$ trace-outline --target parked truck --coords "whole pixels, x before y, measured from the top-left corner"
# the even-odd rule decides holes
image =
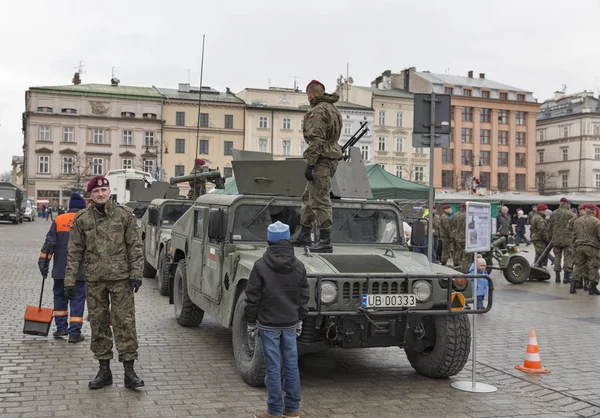
[[[110,170],[104,175],[110,182],[111,195],[115,201],[121,204],[125,204],[131,200],[130,192],[131,188],[130,185],[132,180],[141,180],[148,185],[155,181],[151,174],[143,171],[131,169],[118,169],[114,170]]]
[[[25,208],[23,198],[24,193],[22,189],[10,182],[0,182],[0,220],[6,221],[10,221],[14,224],[22,223]]]

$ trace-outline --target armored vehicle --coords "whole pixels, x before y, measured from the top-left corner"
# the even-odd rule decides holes
[[[0,182],[0,220],[10,221],[14,224],[22,223],[25,208],[23,205],[23,190],[17,186],[9,182]]]
[[[471,335],[467,314],[487,312],[491,308],[492,294],[490,289],[487,308],[482,309],[461,310],[472,297],[470,277],[443,266],[429,263],[426,256],[410,251],[404,242],[401,210],[396,202],[369,200],[371,193],[359,149],[352,148],[348,159],[340,161],[333,183],[333,254],[314,254],[307,248],[296,248],[296,256],[306,267],[310,288],[309,312],[297,342],[300,355],[335,348],[402,347],[416,372],[434,378],[445,378],[461,371],[469,355]],[[206,194],[197,198],[192,207],[173,226],[169,250],[173,271],[170,302],[174,304],[175,317],[180,326],[193,327],[201,325],[205,313],[212,316],[224,327],[232,329],[233,354],[243,381],[254,386],[264,385],[265,367],[260,340],[249,343],[244,316],[245,288],[254,263],[266,250],[267,225],[277,221],[289,224],[293,238],[300,232],[301,193],[304,188],[305,160],[271,161],[268,155],[234,150],[233,167],[240,195]],[[420,219],[414,221],[412,242],[422,242],[425,229]]]

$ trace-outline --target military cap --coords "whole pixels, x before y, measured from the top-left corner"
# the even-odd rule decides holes
[[[537,206],[537,210],[540,211],[546,211],[548,208],[549,207],[545,204],[538,204]]]
[[[581,204],[578,206],[578,210],[584,210],[586,206],[586,204]]]
[[[589,209],[595,212],[596,210],[597,212],[598,208],[595,204],[591,203],[588,203],[584,205],[586,209]]]
[[[450,204],[446,204],[442,206],[443,211],[444,210],[449,209],[451,209],[451,205]]]
[[[570,203],[570,201],[565,197],[563,197],[560,199],[560,203]]]
[[[307,85],[306,88],[307,92],[309,88],[312,84],[317,84],[321,85],[325,90],[325,88],[324,84],[317,80],[312,79]]]
[[[92,191],[93,189],[101,187],[109,187],[109,181],[103,176],[97,176],[91,179],[87,186],[87,191],[88,193]]]
[[[466,204],[462,203],[461,204],[460,203],[458,207],[459,209],[460,210],[466,206],[464,205]]]

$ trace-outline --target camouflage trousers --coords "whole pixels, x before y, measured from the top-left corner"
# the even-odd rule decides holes
[[[464,255],[465,241],[459,241],[455,240],[454,242],[453,251],[453,265],[456,266],[461,266]]]
[[[571,246],[554,246],[553,250],[555,257],[554,272],[561,272],[561,265],[563,265],[562,269],[566,272],[572,271],[573,261],[573,252]],[[564,253],[564,264],[565,265],[561,264],[563,257]]]
[[[91,329],[91,350],[94,354],[94,358],[100,360],[113,358],[113,331],[115,344],[119,355],[119,361],[137,360],[138,355],[137,351],[138,347],[136,327],[134,294],[127,287],[128,280],[87,282],[87,298],[89,317]],[[111,331],[109,310],[112,312],[112,331]]]
[[[337,169],[338,161],[329,159],[320,159],[314,167],[314,181],[307,181],[306,187],[302,196],[301,225],[311,227],[316,223],[318,228],[327,230],[331,228],[333,224],[331,200],[330,196],[331,190],[331,180]]]
[[[442,237],[440,238],[442,250],[441,253],[441,263],[445,263],[449,260],[447,259],[452,259],[452,238],[450,237]]]
[[[574,251],[574,268],[572,280],[579,283],[583,279],[588,279],[592,282],[599,283],[600,277],[598,270],[600,266],[600,253],[598,248],[588,245],[578,245]]]
[[[535,253],[534,264],[540,258],[545,249],[547,245],[547,243],[543,241],[533,241],[534,249],[535,249]],[[548,257],[546,257],[541,263],[542,266],[546,266],[548,261]]]

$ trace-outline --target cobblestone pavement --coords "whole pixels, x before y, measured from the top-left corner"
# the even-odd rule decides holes
[[[334,350],[301,358],[302,394],[302,417],[487,417],[530,416],[559,417],[600,416],[600,381],[598,349],[599,345],[600,299],[583,294],[569,295],[567,285],[553,283],[529,283],[519,286],[509,285],[498,272],[493,272],[497,293],[493,311],[478,318],[477,380],[499,387],[495,394],[474,394],[458,391],[450,387],[452,380],[470,380],[470,366],[454,379],[434,380],[421,377],[414,372],[401,349]],[[159,296],[154,279],[146,279],[136,298],[140,352],[139,373],[146,383],[144,390],[136,392],[123,388],[121,365],[113,364],[115,385],[98,391],[89,391],[86,382],[95,375],[97,366],[89,349],[89,324],[84,324],[85,343],[73,345],[60,340],[22,335],[23,314],[26,304],[36,304],[41,281],[36,262],[49,223],[41,220],[31,224],[0,224],[0,296],[3,318],[0,322],[0,417],[164,417],[168,416],[229,417],[252,417],[251,412],[264,409],[265,389],[248,387],[237,374],[232,357],[230,334],[208,317],[199,328],[188,329],[177,326],[167,298]],[[551,375],[529,376],[514,370],[514,366],[523,362],[530,326],[536,327],[543,365],[552,371]],[[46,287],[44,305],[52,306],[51,286]]]

